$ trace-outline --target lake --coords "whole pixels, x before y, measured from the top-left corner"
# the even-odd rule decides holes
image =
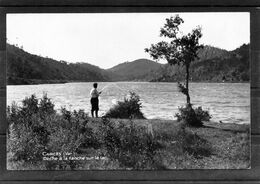
[[[105,114],[116,102],[124,99],[129,93],[129,91],[134,91],[140,96],[142,103],[142,111],[147,119],[177,119],[173,116],[178,112],[178,107],[185,105],[186,97],[178,91],[177,84],[175,83],[166,83],[134,82],[99,82],[98,90],[104,89],[100,97],[100,110],[99,115]],[[213,116],[212,121],[221,121],[225,123],[250,123],[250,83],[190,83],[190,90],[191,102],[195,107],[200,106],[209,111],[212,116]],[[11,105],[13,101],[20,105],[22,100],[26,97],[34,94],[40,99],[45,92],[48,96],[53,101],[57,110],[65,106],[67,109],[72,110],[84,109],[86,112],[90,112],[90,97],[89,93],[92,87],[93,82],[84,82],[80,83],[51,84],[31,85],[7,85],[7,105]]]

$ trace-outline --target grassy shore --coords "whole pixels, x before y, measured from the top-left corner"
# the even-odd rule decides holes
[[[154,159],[157,165],[155,169],[162,170],[175,169],[245,169],[250,168],[250,125],[226,124],[215,123],[213,122],[205,123],[204,127],[200,128],[185,127],[185,133],[198,136],[202,140],[206,140],[208,143],[201,145],[201,149],[197,149],[198,152],[202,150],[201,154],[189,152],[189,150],[180,149],[179,140],[182,138],[178,136],[182,126],[180,122],[169,120],[152,119],[140,120],[130,120],[136,127],[146,127],[149,134],[152,134],[153,139],[158,140],[162,146],[156,152],[153,159]],[[131,169],[130,167],[122,166],[118,160],[105,157],[102,157],[106,159],[95,159],[81,162],[81,166],[75,169],[84,170],[92,169],[97,170],[112,170]],[[49,161],[38,162],[37,164],[27,163],[23,161],[11,161],[12,153],[8,152],[8,169],[23,170],[38,170],[45,169],[43,162],[51,162]],[[104,156],[104,150],[100,148],[87,147],[89,148],[81,148],[81,152],[77,155],[92,157],[97,157]],[[102,118],[90,118],[88,125],[96,134],[99,130],[101,124],[102,126]],[[119,123],[128,124],[129,120],[127,119],[110,119],[111,122],[115,124]],[[187,146],[198,146],[198,144],[193,142],[188,142],[185,144],[192,144]],[[205,145],[206,145],[206,149],[210,149],[205,155],[203,152]],[[193,150],[197,148],[189,148]],[[148,167],[148,170],[153,169]]]
[[[159,150],[158,154],[165,169],[243,169],[250,168],[250,125],[242,124],[223,123],[209,122],[204,122],[204,126],[201,128],[186,127],[186,131],[193,133],[197,135],[208,142],[212,147],[210,155],[198,157],[186,153],[182,153],[178,155],[171,154],[176,152],[176,144],[178,140],[177,134],[181,127],[181,123],[173,120],[147,119],[149,120],[134,120],[134,124],[135,123],[142,126],[146,126],[151,124],[155,136],[163,141],[164,148]],[[127,124],[128,120],[122,120]],[[113,121],[119,121],[114,119]]]
[[[171,140],[172,136],[170,135],[175,135],[179,129],[180,123],[171,121],[153,120],[149,120],[152,125],[154,130],[161,134],[167,135],[169,137],[169,141],[164,142],[167,144],[167,148],[161,152],[164,156],[164,162],[167,169],[243,169],[250,167],[250,125],[227,124],[223,124],[211,122],[204,122],[204,126],[201,128],[197,128],[187,127],[186,130],[191,132],[197,135],[201,138],[208,141],[212,148],[210,154],[197,158],[186,153],[178,158],[171,154],[174,149],[175,149],[174,140]],[[180,159],[180,163],[175,161]]]

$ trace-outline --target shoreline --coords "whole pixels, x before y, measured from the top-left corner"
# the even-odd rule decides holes
[[[237,129],[246,129],[251,128],[251,124],[246,124],[228,123],[220,123],[213,121],[207,121],[209,122],[204,121],[203,124],[202,128],[208,127],[217,128],[223,128],[227,129],[227,128],[236,130]],[[181,124],[183,122],[179,122],[176,120],[156,119],[132,119],[132,120],[134,123],[143,124],[149,123],[152,124],[164,123],[165,124],[172,124],[175,126],[177,126]],[[129,119],[120,119],[112,118],[109,120],[121,122],[127,122],[131,120]],[[100,121],[101,119],[101,117],[97,118],[94,118],[90,117],[91,120],[96,121]]]
[[[101,82],[112,83],[176,83],[179,81],[172,82],[160,81],[156,82],[144,81],[75,81],[57,80],[42,80],[28,79],[28,81],[24,83],[16,82],[18,83],[9,83],[7,82],[6,86],[11,86],[28,85],[33,85],[50,84],[61,84],[78,83],[87,83],[98,82],[103,83]],[[230,81],[224,82],[206,81],[191,81],[190,84],[195,83],[215,83],[222,84],[220,83],[226,84],[224,83],[229,84],[235,83],[240,84],[249,84],[252,82],[250,81]]]

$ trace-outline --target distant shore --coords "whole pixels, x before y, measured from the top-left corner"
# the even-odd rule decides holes
[[[143,82],[160,83],[175,83],[179,81],[135,81],[137,80],[129,81],[91,81],[73,80],[60,80],[56,79],[52,80],[32,79],[16,78],[8,78],[7,83],[7,85],[29,85],[46,84],[60,84],[69,83],[86,82]],[[250,81],[190,81],[190,83],[250,83]]]
[[[49,84],[62,83],[66,83],[69,81],[65,80],[50,80],[34,79],[30,79],[18,78],[14,78],[8,77],[7,80],[7,85],[28,85],[43,84]]]

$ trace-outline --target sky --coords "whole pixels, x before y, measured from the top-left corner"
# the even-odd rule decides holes
[[[164,25],[165,19],[178,14],[184,21],[180,29],[185,35],[198,26],[202,26],[202,37],[199,42],[205,45],[209,45],[223,49],[229,50],[233,50],[245,43],[249,43],[250,39],[250,16],[248,12],[218,13],[214,12],[208,13],[179,13],[171,12],[169,13],[80,13],[54,14],[7,14],[7,42],[11,44],[16,44],[20,47],[22,46],[24,50],[30,53],[59,60],[63,60],[71,63],[80,62],[84,62],[92,64],[104,69],[110,68],[120,63],[131,61],[142,58],[151,59],[148,53],[143,52],[145,48],[149,48],[151,44],[155,44],[163,39],[160,35],[160,28]],[[160,63],[167,63],[164,60]]]

